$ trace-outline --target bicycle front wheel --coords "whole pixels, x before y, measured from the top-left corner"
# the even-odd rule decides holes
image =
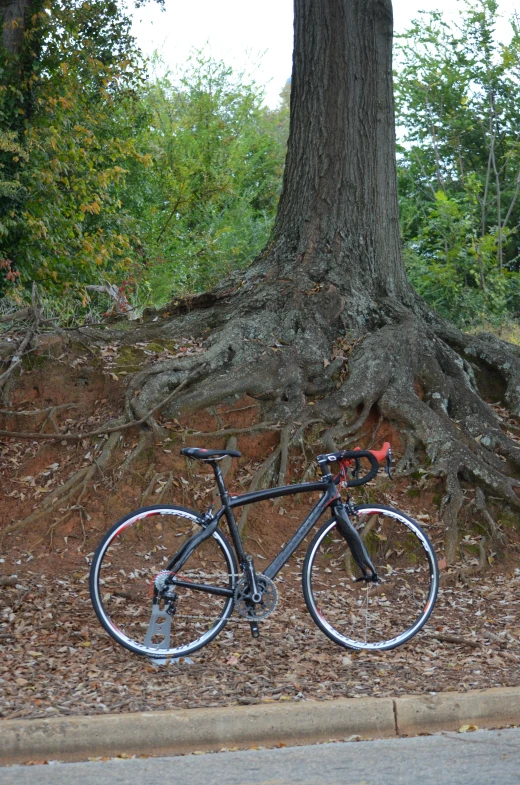
[[[174,585],[176,600],[170,606],[154,597],[154,587],[160,574],[167,578],[175,574],[167,572],[167,567],[184,542],[200,531],[201,521],[196,512],[182,507],[165,505],[143,508],[126,515],[107,532],[93,557],[90,574],[90,593],[94,609],[102,625],[115,641],[133,652],[153,658],[168,658],[188,655],[211,641],[223,628],[232,611],[234,603],[233,594],[237,579],[236,559],[227,539],[218,530],[198,547],[175,576],[183,585]]]
[[[362,539],[379,576],[378,583],[355,582],[362,574],[352,557],[349,549],[334,520],[330,520],[322,526],[309,546],[303,568],[303,592],[308,609],[317,626],[331,639],[343,647],[359,650],[388,650],[405,643],[421,629],[431,615],[436,599],[439,584],[437,560],[430,540],[415,521],[395,508],[379,505],[359,505],[351,519]]]

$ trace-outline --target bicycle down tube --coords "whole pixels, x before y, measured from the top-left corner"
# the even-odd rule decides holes
[[[235,548],[241,562],[245,561],[245,554],[236,522],[232,512],[233,508],[288,495],[303,493],[322,492],[322,496],[296,531],[280,552],[262,573],[271,579],[277,575],[311,530],[330,503],[337,498],[337,490],[333,480],[325,480],[308,483],[291,485],[249,493],[238,496],[230,496],[226,494],[225,504],[206,525],[206,536],[211,537],[222,517],[226,517]],[[186,543],[171,560],[167,569],[181,568],[183,563],[193,548],[206,538],[199,533]],[[222,588],[215,590],[211,586],[191,583],[190,588],[211,593],[217,593],[223,596],[230,595],[230,591]],[[183,579],[176,579],[176,584],[184,585]]]

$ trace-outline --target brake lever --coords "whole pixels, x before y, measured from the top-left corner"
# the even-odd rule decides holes
[[[356,458],[354,460],[355,464],[354,468],[352,470],[352,475],[354,479],[357,479],[358,477],[361,466],[360,465],[360,459]]]

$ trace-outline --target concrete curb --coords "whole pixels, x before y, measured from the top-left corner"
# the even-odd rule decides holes
[[[440,693],[433,696],[406,696],[395,699],[398,734],[415,735],[428,732],[457,730],[465,724],[474,725],[481,727],[492,727],[520,724],[520,688],[495,688],[486,690],[477,690],[466,693]]]
[[[491,727],[520,723],[520,688],[501,688],[465,693],[446,693],[433,696],[413,696],[389,698],[340,699],[320,702],[312,701],[145,713],[25,720],[7,720],[0,723],[0,764],[22,763],[31,760],[82,760],[98,756],[175,754],[216,750],[226,747],[244,747],[312,743],[358,735],[364,738],[394,737],[403,734],[411,735],[442,730],[456,730],[464,724]]]

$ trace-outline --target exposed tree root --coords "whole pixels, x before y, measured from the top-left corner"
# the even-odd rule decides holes
[[[275,463],[280,453],[280,446],[278,446],[264,462],[260,466],[255,472],[249,486],[248,492],[253,492],[259,489],[265,476]],[[238,530],[242,533],[247,522],[249,507],[245,506],[243,509],[238,525]]]
[[[96,472],[102,471],[106,468],[119,441],[119,433],[113,433],[107,440],[100,456],[88,466],[83,468],[77,472],[64,484],[48,495],[44,502],[30,514],[21,520],[10,524],[1,531],[2,543],[5,535],[22,530],[53,514],[58,509],[58,505],[64,505],[74,498],[78,499],[75,504],[79,505],[87,492]]]
[[[489,536],[494,543],[504,544],[505,540],[505,536],[495,520],[490,513],[485,500],[485,495],[481,488],[477,486],[473,506],[476,511],[480,513],[484,520],[487,524]]]
[[[8,368],[0,376],[0,392],[3,391],[12,373],[21,365],[22,359],[34,335],[34,331],[32,329],[27,331],[27,332],[20,342],[15,352],[11,357]]]
[[[220,466],[223,479],[225,480],[229,473],[233,464],[233,460],[229,455],[221,461]],[[236,450],[238,446],[236,436],[231,436],[227,441],[226,446],[225,444],[227,450]]]
[[[267,459],[257,468],[249,486],[248,492],[253,492],[259,489],[278,464],[277,482],[274,484],[283,484],[287,469],[289,448],[293,443],[297,443],[302,436],[307,426],[322,421],[314,419],[302,425],[290,436],[293,425],[292,421],[282,429],[279,444]],[[242,533],[246,525],[248,515],[249,507],[245,506],[242,512],[238,526],[240,532]]]
[[[162,400],[139,418],[140,419],[131,418],[122,423],[88,432],[81,434],[47,434],[4,431],[0,430],[0,436],[36,440],[71,441],[75,441],[118,433],[124,430],[142,425],[145,423],[151,427],[153,420],[152,415],[165,406],[187,385],[192,378],[197,376],[202,369],[198,368],[191,373]]]
[[[164,473],[159,473],[155,472],[153,476],[145,490],[142,494],[140,502],[141,508],[150,504],[150,497]]]
[[[148,431],[144,431],[140,436],[138,443],[125,459],[116,472],[117,477],[120,478],[130,471],[132,467],[142,454],[146,450],[153,446],[154,440],[152,432]]]
[[[64,515],[52,523],[47,530],[45,534],[36,544],[37,545],[49,537],[49,546],[52,547],[53,537],[54,530],[69,519],[74,512],[79,512],[80,522],[82,530],[83,539],[82,540],[82,545],[84,545],[86,540],[86,532],[83,520],[83,515],[85,514],[88,520],[89,516],[86,513],[85,508],[80,504],[78,499],[78,503],[73,505],[68,508]],[[86,490],[87,486],[83,489]],[[83,495],[82,491],[81,497]]]
[[[109,438],[100,457],[47,497],[46,501],[23,521],[8,526],[4,533],[16,531],[67,504],[80,505],[96,472],[105,471],[125,429],[136,428],[140,440],[115,471],[116,479],[131,471],[142,453],[171,434],[154,417],[160,410],[163,419],[194,418],[198,411],[213,410],[218,427],[214,432],[185,431],[183,439],[203,447],[205,439],[235,439],[267,430],[280,432],[280,443],[255,471],[248,490],[285,481],[292,447],[299,445],[308,462],[304,477],[313,471],[312,457],[318,449],[334,450],[362,442],[367,448],[375,445],[384,422],[401,436],[395,447],[398,475],[424,468],[423,483],[433,478],[445,484],[441,510],[445,526],[445,547],[447,563],[456,562],[459,539],[459,518],[467,485],[478,488],[473,506],[489,531],[490,540],[500,541],[503,535],[490,512],[485,498],[492,496],[515,508],[520,507],[520,444],[510,423],[505,423],[485,399],[492,377],[506,407],[520,417],[520,350],[492,336],[465,335],[428,312],[422,303],[412,297],[408,303],[387,300],[365,304],[363,312],[347,311],[337,288],[313,286],[298,291],[287,284],[274,286],[253,267],[244,275],[242,286],[199,301],[195,300],[175,318],[136,326],[125,342],[199,334],[210,326],[204,352],[158,362],[128,378],[123,418],[100,429],[78,434],[61,433],[54,418],[56,407],[39,410],[53,426],[54,433],[21,433],[0,430],[0,436],[67,441],[104,436]],[[154,473],[153,466],[146,477],[142,503],[149,501],[160,483],[159,500],[168,497],[174,480],[170,473]],[[230,427],[223,418],[227,413],[256,409],[257,420],[246,427]],[[106,341],[105,331],[82,330],[84,340]],[[245,395],[257,402],[234,409],[232,403]],[[305,434],[312,424],[313,450],[307,450]],[[239,524],[242,531],[248,518],[245,506]],[[33,414],[4,410],[5,416]],[[366,427],[376,413],[376,426]],[[343,336],[338,355],[337,335]]]
[[[174,481],[173,472],[164,472],[160,473],[155,473],[151,481],[142,495],[141,498],[140,506],[146,506],[152,504],[160,504],[167,498],[170,491],[173,486]]]

